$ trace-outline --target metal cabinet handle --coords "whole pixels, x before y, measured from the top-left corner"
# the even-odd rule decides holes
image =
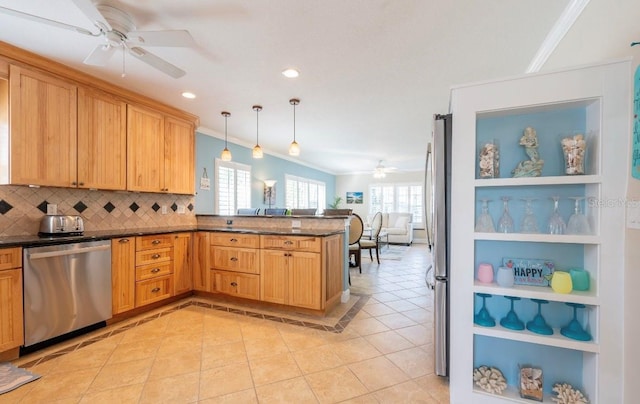
[[[160,269],[159,268],[155,268],[153,269],[149,272],[156,273],[160,272]]]
[[[153,259],[157,259],[161,257],[161,255],[159,254],[154,254],[150,257]]]
[[[84,186],[84,182],[79,182],[79,186]]]
[[[230,260],[236,262],[234,261],[238,261],[238,258],[236,257],[231,257]]]
[[[236,242],[239,241],[235,238],[232,238],[231,237],[230,242]]]
[[[286,245],[291,245],[294,243],[290,240],[287,240],[283,243]]]
[[[127,243],[131,240],[127,239],[121,239],[120,238],[119,243]]]
[[[158,287],[156,287],[151,290],[152,293],[156,293],[160,291],[161,289]]]
[[[238,286],[237,282],[231,282],[230,285],[236,287]]]
[[[156,239],[154,239],[151,243],[154,245],[160,244],[161,242],[160,240]]]
[[[76,186],[77,184],[74,180],[73,182],[72,180],[71,185]]]

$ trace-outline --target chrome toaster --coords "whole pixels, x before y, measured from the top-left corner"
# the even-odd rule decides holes
[[[84,225],[82,217],[78,215],[45,215],[40,222],[40,227],[38,235],[42,237],[68,236],[83,235],[84,229]]]

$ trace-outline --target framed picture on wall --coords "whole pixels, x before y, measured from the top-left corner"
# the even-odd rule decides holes
[[[346,203],[349,204],[363,204],[363,192],[347,192],[346,195]]]

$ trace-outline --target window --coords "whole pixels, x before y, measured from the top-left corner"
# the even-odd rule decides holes
[[[286,208],[293,209],[315,208],[320,211],[325,209],[326,203],[326,186],[324,182],[289,175],[285,175]]]
[[[232,215],[236,213],[239,208],[251,208],[251,167],[247,165],[231,162],[225,162],[219,159],[215,159],[215,177],[216,213],[222,215]]]
[[[424,228],[424,219],[423,206],[424,202],[423,191],[423,186],[415,184],[372,184],[369,190],[370,198],[369,215],[379,211],[384,212],[407,212],[412,213],[413,217],[414,228]]]

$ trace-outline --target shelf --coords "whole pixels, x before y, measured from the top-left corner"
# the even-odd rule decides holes
[[[505,241],[538,242],[541,243],[557,243],[580,244],[601,244],[601,240],[599,236],[593,235],[554,235],[543,233],[532,234],[526,233],[483,233],[478,232],[474,233],[474,240]]]
[[[579,303],[587,305],[596,306],[600,305],[600,299],[596,296],[594,291],[574,291],[568,294],[562,294],[554,292],[550,287],[518,285],[508,288],[501,287],[494,283],[490,284],[485,284],[476,280],[474,283],[474,293],[485,293],[493,295],[506,296],[534,299],[539,299],[564,303]]]
[[[560,329],[554,328],[554,334],[549,336],[542,335],[534,333],[528,330],[516,331],[505,328],[498,324],[493,327],[482,327],[474,324],[473,329],[473,334],[524,342],[533,343],[543,345],[594,353],[599,353],[601,347],[593,341],[586,342],[573,340],[565,337],[560,333]]]
[[[505,390],[504,390],[502,395],[489,393],[476,386],[474,382],[473,387],[473,393],[479,395],[478,400],[479,402],[481,398],[480,396],[484,396],[483,399],[488,399],[492,401],[499,399],[512,402],[523,403],[529,403],[529,404],[537,402],[537,401],[529,399],[525,399],[520,397],[518,388],[509,384]],[[543,402],[552,402],[552,398],[555,397],[554,395],[544,394],[543,398]],[[477,402],[474,399],[473,402]]]
[[[566,176],[555,176],[533,177],[509,178],[476,179],[474,185],[476,188],[483,187],[502,187],[506,186],[513,187],[548,185],[567,185],[574,184],[578,185],[583,184],[597,184],[602,182],[602,177],[599,175],[570,175]]]

